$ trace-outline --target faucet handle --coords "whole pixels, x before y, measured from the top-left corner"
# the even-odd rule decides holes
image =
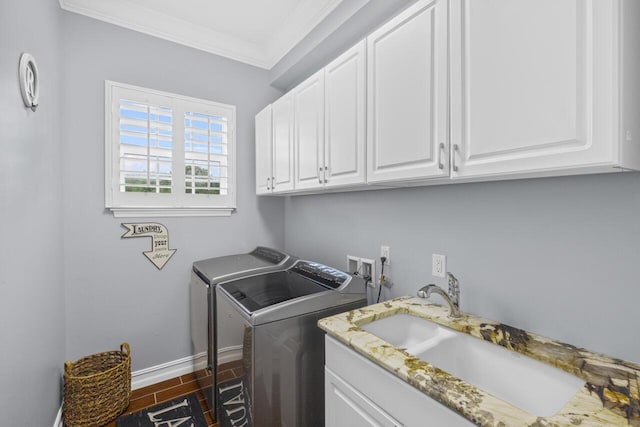
[[[451,292],[452,290],[456,292],[459,292],[459,282],[457,278],[451,273],[447,271],[448,283],[449,291]]]
[[[455,306],[459,308],[460,296],[460,291],[459,282],[457,278],[451,273],[447,271],[448,281],[448,294]]]

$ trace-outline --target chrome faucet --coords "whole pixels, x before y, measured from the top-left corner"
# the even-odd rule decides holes
[[[448,278],[448,292],[446,292],[440,287],[434,284],[430,284],[423,287],[418,291],[417,295],[422,298],[427,298],[434,292],[440,294],[448,304],[450,309],[449,317],[456,318],[461,316],[459,310],[459,297],[460,293],[459,282],[454,275],[448,272],[447,274]]]

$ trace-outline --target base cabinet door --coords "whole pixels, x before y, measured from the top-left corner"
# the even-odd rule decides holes
[[[326,408],[325,425],[335,427],[399,427],[403,426],[381,408],[372,402],[336,375],[330,369],[325,368],[325,402]]]
[[[330,336],[325,336],[325,410],[327,427],[377,426],[393,426],[422,427],[426,426],[471,427],[473,423],[460,415],[356,352]]]
[[[448,21],[447,16],[448,2],[443,0],[420,0],[367,37],[367,183],[403,180],[415,180],[448,176],[448,98],[447,57]]]
[[[593,0],[452,0],[451,5],[451,133],[452,179],[460,178],[534,173],[583,167],[614,166],[618,158],[618,133],[615,122],[617,108],[616,37],[616,2]]]

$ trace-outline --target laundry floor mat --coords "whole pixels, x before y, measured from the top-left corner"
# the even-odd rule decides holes
[[[243,376],[221,383],[217,385],[218,417],[219,427],[253,427],[250,406],[249,391],[247,387],[247,378],[244,374]]]
[[[195,393],[194,393],[141,410],[137,412],[119,417],[116,422],[116,427],[141,427],[174,426],[207,427],[208,425]]]

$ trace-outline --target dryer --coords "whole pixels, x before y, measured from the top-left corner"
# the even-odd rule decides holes
[[[217,422],[217,410],[214,384],[217,376],[218,354],[221,348],[216,328],[216,294],[215,289],[219,283],[248,276],[287,269],[293,264],[296,258],[282,251],[266,247],[256,247],[252,252],[244,254],[237,254],[211,258],[194,262],[191,275],[190,286],[190,318],[192,353],[194,357],[194,370],[199,385],[206,397],[213,419]]]

